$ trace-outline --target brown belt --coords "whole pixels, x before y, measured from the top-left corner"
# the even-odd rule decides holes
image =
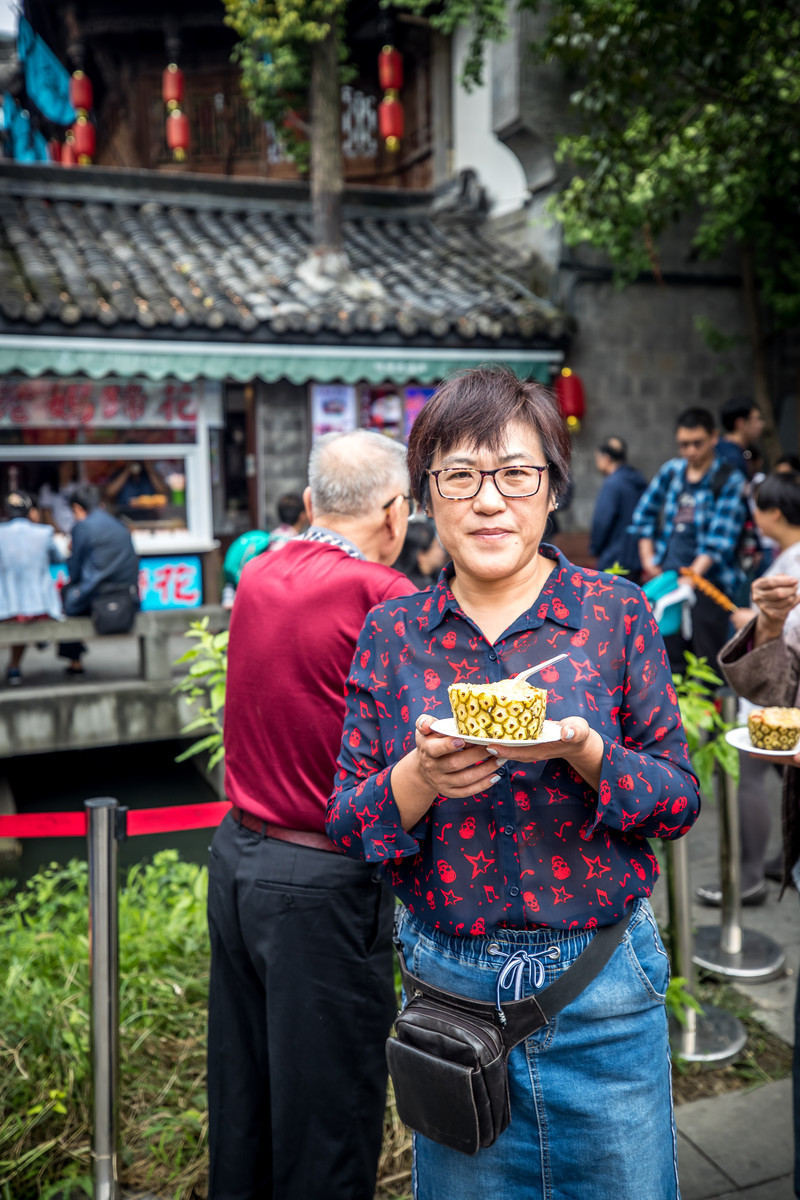
[[[235,821],[246,828],[263,836],[319,850],[338,852],[336,848],[325,834],[320,832],[304,830],[296,830],[276,825],[258,818],[253,814],[232,804],[231,812]]]

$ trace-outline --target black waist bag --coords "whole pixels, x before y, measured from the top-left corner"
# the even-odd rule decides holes
[[[630,921],[630,913],[617,925],[601,927],[576,961],[540,994],[497,1007],[489,1002],[474,1001],[432,986],[407,971],[399,944],[398,953],[403,984],[409,1001],[395,1021],[396,1036],[387,1040],[386,1053],[400,1119],[411,1129],[436,1142],[471,1156],[494,1143],[511,1121],[506,1062],[512,1049],[575,999],[602,970],[621,941]]]
[[[134,624],[139,605],[139,600],[136,586],[130,585],[129,587],[96,595],[92,598],[90,611],[95,631],[101,635],[109,635],[126,633],[130,631]]]

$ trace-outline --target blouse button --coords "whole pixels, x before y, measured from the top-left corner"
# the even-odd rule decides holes
[[[498,657],[497,653],[493,650],[491,650],[488,655],[489,659],[492,661],[496,661]]]
[[[520,890],[517,886],[513,886],[509,888],[509,895],[514,897],[518,895]]]
[[[510,825],[504,826],[503,833],[509,836],[513,835],[514,831],[514,826]]]

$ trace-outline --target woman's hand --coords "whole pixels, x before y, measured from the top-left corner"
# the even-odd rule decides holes
[[[788,613],[800,602],[798,594],[798,580],[793,576],[782,574],[760,577],[752,583],[752,601],[759,610],[755,633],[755,644],[760,645],[780,637]]]
[[[497,743],[487,749],[513,758],[517,762],[539,762],[558,757],[567,761],[595,791],[599,786],[604,748],[602,737],[582,717],[568,717],[556,723],[562,728],[560,741],[546,742],[531,746]]]
[[[502,749],[486,748],[465,743],[461,738],[442,735],[431,731],[432,717],[422,715],[416,721],[416,751],[418,763],[418,770],[434,794],[455,798],[466,797],[485,790],[498,781],[497,768],[506,762]]]
[[[752,619],[758,615],[758,610],[754,608],[739,608],[730,614],[731,623],[737,632],[746,626]]]

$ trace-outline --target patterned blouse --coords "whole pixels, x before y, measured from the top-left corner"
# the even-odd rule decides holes
[[[447,933],[481,935],[497,928],[590,927],[617,922],[634,898],[649,895],[660,870],[648,838],[676,838],[687,832],[699,814],[699,799],[664,647],[646,598],[638,587],[622,579],[572,565],[551,545],[540,550],[558,563],[535,603],[492,646],[459,606],[448,584],[453,566],[445,567],[434,589],[378,605],[366,617],[346,686],[347,712],[333,794],[327,807],[328,835],[348,855],[383,865],[390,883],[403,902],[419,918]],[[548,689],[547,718],[585,717],[606,743],[599,788],[596,792],[561,758],[526,765],[509,758],[495,786],[467,798],[438,797],[415,827],[405,832],[391,791],[391,767],[415,746],[415,720],[421,713],[450,718],[447,686],[456,681],[495,682],[566,650],[570,657],[542,672],[538,680]]]

